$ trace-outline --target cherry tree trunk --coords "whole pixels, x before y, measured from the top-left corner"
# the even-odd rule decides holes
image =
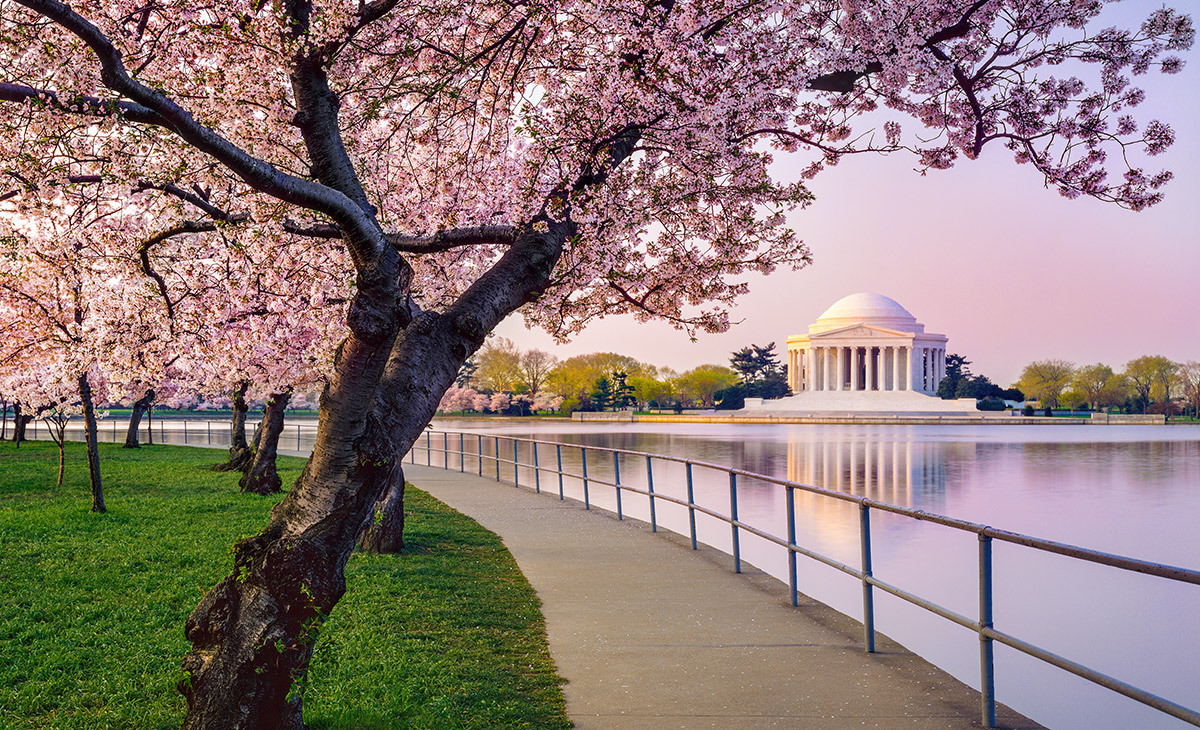
[[[8,413],[8,401],[0,401],[0,440],[5,440],[7,437]]]
[[[86,372],[78,378],[78,388],[83,408],[85,437],[90,489],[92,497],[92,512],[99,513],[106,513],[102,484],[98,451],[97,424],[91,389]]]
[[[377,554],[397,553],[403,549],[403,538],[404,516],[403,504],[405,484],[403,471],[398,460],[390,482],[382,498],[376,502],[365,522],[358,543],[359,548],[367,552]]]
[[[65,473],[65,445],[64,441],[65,435],[60,434],[60,438],[56,441],[59,451],[59,456],[56,488],[60,488],[63,486]]]
[[[142,418],[145,413],[154,399],[155,391],[150,388],[142,398],[134,402],[127,430],[127,434],[123,448],[131,449],[140,448],[140,442],[139,431]]]
[[[14,427],[13,438],[15,446],[18,448],[22,442],[26,440],[26,428],[28,423],[32,421],[33,417],[23,413],[20,403],[14,403],[13,407],[14,417]]]
[[[245,424],[248,407],[245,397],[248,387],[248,383],[242,383],[233,400],[233,408],[231,428],[231,442],[228,461],[213,467],[217,471],[226,471],[243,470],[253,456],[249,445],[246,440]]]
[[[574,225],[554,222],[548,232],[524,231],[492,269],[486,272],[444,313],[417,312],[411,299],[400,299],[411,273],[391,250],[373,264],[371,277],[359,278],[359,291],[347,314],[350,334],[339,348],[332,375],[323,393],[314,451],[296,483],[273,509],[265,531],[235,545],[233,571],[204,597],[186,621],[185,634],[193,648],[183,661],[184,678],[178,686],[189,705],[184,730],[301,730],[305,678],[320,627],[345,591],[344,569],[369,514],[391,486],[404,483],[400,461],[423,432],[465,359],[478,349],[487,333],[546,282]]]
[[[276,461],[279,439],[283,429],[285,412],[291,393],[290,389],[280,393],[272,394],[266,405],[262,422],[257,432],[256,445],[252,459],[239,483],[241,491],[264,495],[281,492],[282,481],[277,472]]]

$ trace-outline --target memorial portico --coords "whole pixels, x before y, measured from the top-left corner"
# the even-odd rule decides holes
[[[857,293],[843,298],[832,305],[808,329],[808,334],[787,337],[787,374],[793,397],[747,406],[775,410],[929,411],[966,410],[967,404],[933,398],[944,375],[948,339],[945,335],[927,332],[924,325],[895,300],[879,294]]]

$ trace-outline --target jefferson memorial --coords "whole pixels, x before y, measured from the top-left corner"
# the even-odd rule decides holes
[[[808,327],[808,334],[787,337],[787,378],[794,396],[761,402],[747,398],[746,410],[791,411],[926,412],[975,412],[975,399],[943,400],[936,397],[937,387],[944,375],[948,340],[945,335],[926,332],[924,325],[895,300],[876,293],[856,293],[838,300]]]

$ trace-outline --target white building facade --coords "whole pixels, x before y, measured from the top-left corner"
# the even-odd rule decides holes
[[[911,391],[933,395],[945,373],[946,347],[948,339],[945,335],[929,333],[903,306],[886,296],[870,293],[857,293],[841,299],[824,312],[808,329],[808,335],[794,335],[787,338],[788,383],[794,394],[810,391]]]
[[[961,402],[936,398],[935,394],[945,372],[948,339],[945,335],[927,332],[924,325],[895,300],[876,293],[857,293],[843,298],[832,305],[808,329],[808,334],[787,337],[787,376],[793,397],[746,404],[751,409],[814,411],[937,412],[974,410],[974,400]]]

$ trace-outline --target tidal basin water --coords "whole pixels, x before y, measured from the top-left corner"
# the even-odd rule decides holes
[[[524,437],[677,456],[736,467],[1089,548],[1194,569],[1200,567],[1200,426],[895,426],[539,423],[437,420],[433,429]],[[1200,587],[1136,574],[994,541],[995,628],[1192,708],[1200,708]],[[876,511],[871,515],[874,575],[969,617],[978,616],[978,542],[975,535]],[[996,642],[996,699],[1052,728],[1179,728],[1187,725]],[[976,634],[876,589],[876,627],[975,688],[980,685]],[[796,495],[798,544],[852,565],[859,565],[858,510],[853,504],[801,492]],[[850,577],[799,555],[800,591],[861,620],[861,583]],[[739,518],[786,538],[786,501],[782,487],[742,478],[739,484]],[[741,542],[742,558],[786,582],[786,550],[744,533]],[[729,488],[726,474],[695,469],[696,502],[728,514]],[[683,466],[655,462],[654,491],[686,499]],[[729,526],[698,514],[698,539],[727,552],[732,548]],[[687,509],[659,501],[656,514],[661,525],[687,535]],[[645,460],[624,459],[620,482],[645,489]],[[612,482],[612,457],[595,453],[588,457],[588,475]],[[627,515],[648,521],[647,498],[626,493],[622,504]],[[615,511],[614,490],[593,483],[589,491],[594,504]],[[563,449],[564,468],[579,473],[578,450]],[[564,486],[568,497],[582,498],[582,483],[568,479]],[[540,447],[540,465],[554,467],[555,450]],[[542,472],[541,488],[557,492],[557,476]],[[533,470],[522,468],[521,484],[534,484]],[[484,436],[483,453],[493,455],[494,439]],[[501,442],[501,458],[512,459],[512,445]],[[520,462],[532,463],[532,451],[522,446]],[[477,472],[478,461],[468,455],[465,469]],[[502,478],[512,480],[512,465],[502,465]],[[473,454],[480,440],[467,438],[466,449]],[[484,458],[484,474],[495,475],[495,466]],[[434,449],[443,448],[442,437],[433,436]]]

